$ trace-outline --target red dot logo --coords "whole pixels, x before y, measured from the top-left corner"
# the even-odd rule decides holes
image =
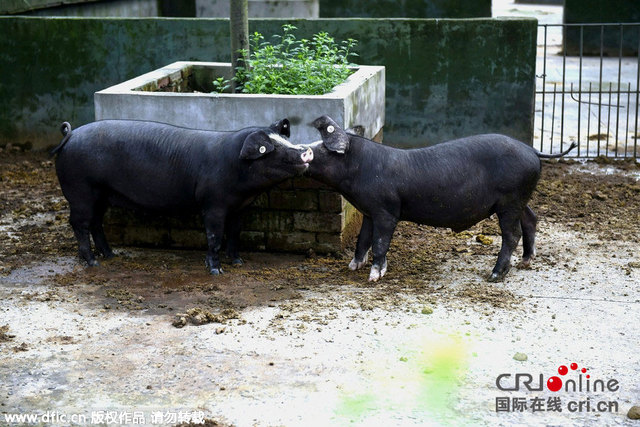
[[[587,369],[586,368],[582,368],[581,371],[582,373],[586,373]]]
[[[558,369],[558,373],[561,375],[566,375],[568,373],[568,369],[565,365],[561,365]]]
[[[570,367],[573,370],[577,370],[578,368],[578,364],[576,363],[572,363],[571,362]]]
[[[555,376],[553,376],[549,378],[547,382],[547,386],[549,390],[555,392],[559,391],[562,387],[562,381],[559,377]]]

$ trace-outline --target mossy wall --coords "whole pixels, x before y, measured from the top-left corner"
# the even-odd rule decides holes
[[[359,0],[320,0],[320,17],[365,17],[382,18],[393,17],[416,18],[467,18],[492,17],[491,0],[369,0],[365,1]]]
[[[107,16],[118,16],[149,16],[148,12],[152,7],[158,16],[190,17],[203,16],[226,16],[197,13],[207,10],[220,9],[219,3],[227,3],[226,9],[228,18],[228,0],[111,0],[107,1],[85,0],[66,0],[65,2],[48,0],[4,0],[0,7],[0,14],[35,13],[42,15]],[[322,0],[308,10],[315,10],[315,18],[319,8],[321,17],[375,17],[379,18],[396,17],[419,18],[458,18],[491,17],[491,0]],[[309,6],[289,4],[285,1],[274,1],[275,5],[270,7],[262,5],[261,1],[255,0],[249,4],[249,16],[309,16],[306,11]],[[295,13],[287,15],[279,11],[282,7],[305,10],[305,14]],[[263,14],[270,9],[282,14]],[[149,3],[144,7],[142,15],[139,3]],[[118,11],[128,11],[129,15],[123,15]],[[255,7],[255,13],[263,13],[252,15],[251,10]]]
[[[116,17],[146,17],[163,16],[162,0],[38,0],[1,0],[0,5],[0,14],[40,16],[51,16]],[[170,11],[184,9],[183,0],[179,2],[172,1],[172,5],[178,3],[179,7],[174,6]]]
[[[456,137],[485,132],[505,133],[527,142],[531,142],[532,130],[537,22],[533,19],[342,19],[286,20],[251,20],[250,31],[261,31],[267,37],[279,31],[283,23],[290,22],[299,27],[299,37],[308,37],[319,31],[327,31],[339,39],[354,38],[359,40],[357,63],[386,66],[386,101],[385,144],[400,146],[425,146]],[[64,18],[0,17],[0,144],[30,144],[38,149],[55,145],[62,139],[58,129],[61,121],[70,121],[74,128],[94,120],[93,92],[178,60],[230,61],[227,19],[119,18]]]

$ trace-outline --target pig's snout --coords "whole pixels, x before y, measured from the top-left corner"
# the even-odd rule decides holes
[[[301,154],[301,158],[304,163],[308,163],[312,161],[314,157],[313,152],[311,148],[306,148],[308,149]]]

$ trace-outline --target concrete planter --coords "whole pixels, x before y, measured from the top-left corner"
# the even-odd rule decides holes
[[[366,137],[381,141],[384,121],[385,91],[385,68],[380,66],[359,66],[346,82],[336,87],[331,93],[314,96],[230,94],[211,94],[212,81],[220,76],[229,77],[231,72],[229,63],[189,62],[177,62],[94,94],[96,120],[113,119],[151,120],[192,128],[215,130],[236,130],[248,126],[268,124],[287,116],[292,122],[291,142],[296,143],[308,143],[319,139],[319,133],[308,124],[322,114],[329,114],[342,126],[363,125]],[[260,197],[248,208],[242,238],[245,249],[305,252],[310,249],[323,253],[340,251],[358,230],[361,215],[337,193],[308,178],[297,178],[283,183]],[[114,209],[105,220],[105,227],[113,242],[122,244],[197,247],[205,247],[203,227],[199,218],[148,218]],[[198,92],[179,92],[189,87]]]

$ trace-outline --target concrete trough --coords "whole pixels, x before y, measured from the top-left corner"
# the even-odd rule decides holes
[[[218,77],[231,78],[231,67],[229,63],[209,62],[177,62],[95,93],[95,120],[122,119],[151,120],[197,129],[229,131],[251,126],[270,123],[287,116],[292,123],[291,142],[296,143],[307,143],[319,139],[319,133],[309,124],[322,114],[329,114],[341,126],[363,125],[365,129],[365,136],[372,138],[381,131],[384,123],[385,81],[385,68],[381,66],[359,66],[346,82],[334,88],[332,92],[322,95],[235,94],[221,93],[210,93],[213,88],[212,82]],[[186,85],[191,86],[197,92],[176,92]]]

